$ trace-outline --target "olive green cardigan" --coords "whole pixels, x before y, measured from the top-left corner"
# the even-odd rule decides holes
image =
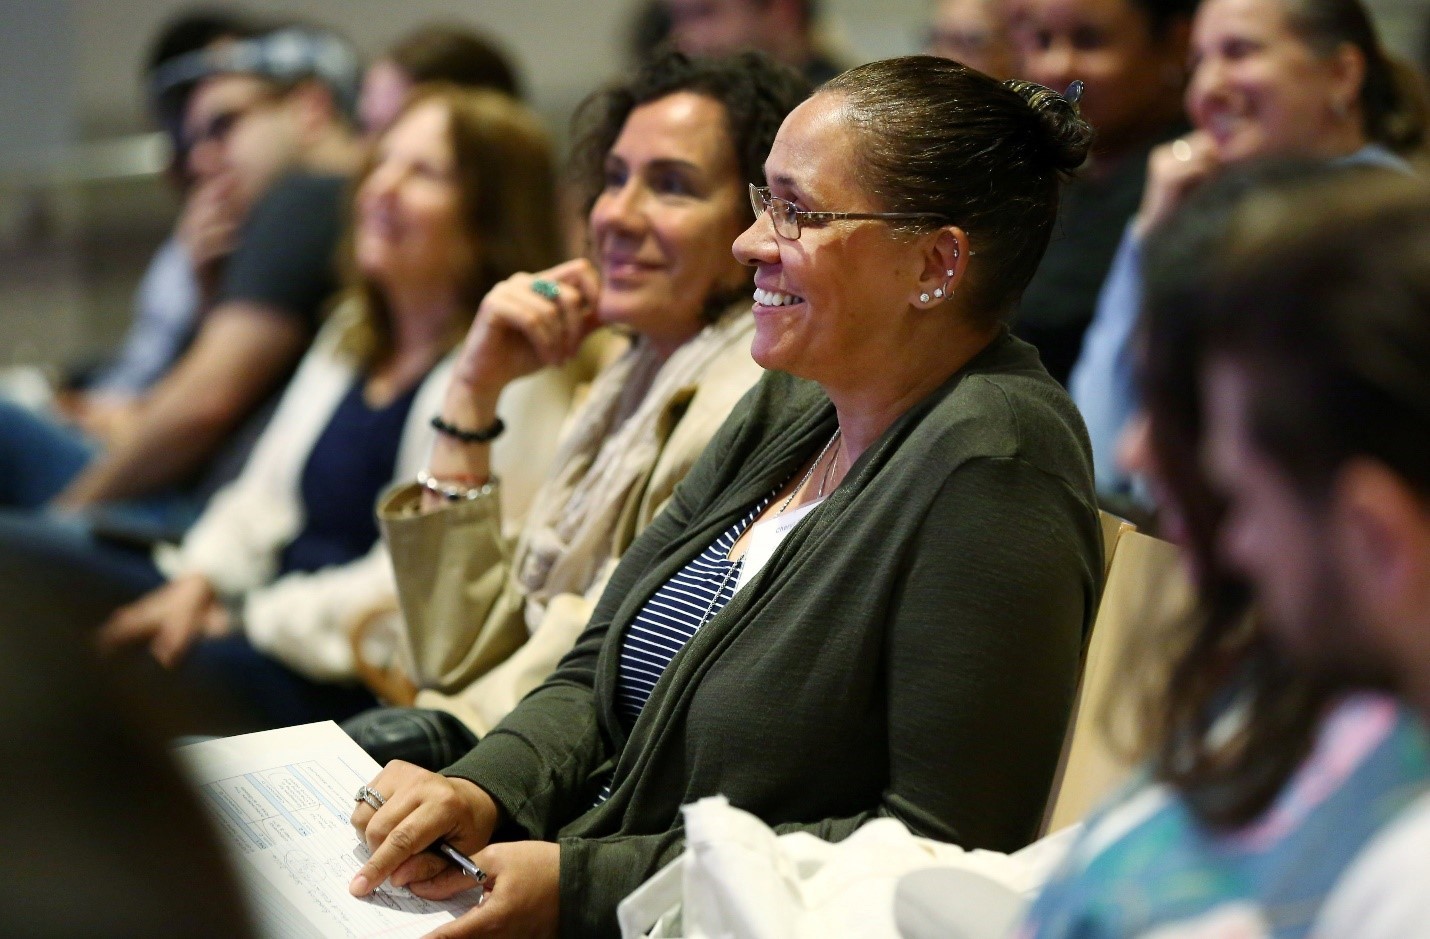
[[[1003,334],[957,375],[906,414],[866,451],[825,503],[795,526],[764,569],[674,658],[629,732],[616,717],[614,697],[623,631],[655,589],[789,476],[828,440],[835,426],[834,408],[817,385],[771,372],[742,400],[662,513],[628,549],[577,644],[553,675],[447,773],[473,781],[490,793],[505,815],[498,837],[560,841],[560,931],[567,936],[615,935],[617,902],[682,850],[680,806],[716,792],[783,831],[802,830],[837,841],[874,816],[894,816],[917,833],[974,848],[1016,850],[1036,833],[1060,751],[1077,677],[1082,640],[1096,606],[1102,551],[1086,433],[1068,397],[1042,368],[1032,347]],[[603,776],[615,768],[610,799],[591,809]]]

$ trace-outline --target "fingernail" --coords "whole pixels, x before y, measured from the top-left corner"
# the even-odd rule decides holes
[[[369,881],[364,875],[358,874],[351,881],[349,887],[350,893],[355,896],[365,896],[369,891]]]

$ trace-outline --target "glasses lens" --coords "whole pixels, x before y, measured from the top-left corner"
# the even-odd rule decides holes
[[[800,229],[798,211],[793,203],[782,200],[774,200],[773,212],[777,233],[790,240],[797,240],[800,235]]]

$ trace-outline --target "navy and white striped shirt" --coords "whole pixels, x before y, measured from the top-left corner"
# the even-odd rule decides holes
[[[661,675],[675,656],[703,625],[715,616],[734,596],[744,558],[733,562],[727,559],[731,549],[748,527],[769,504],[771,497],[766,497],[657,590],[637,614],[623,640],[616,691],[616,711],[628,730],[634,725]]]
[[[734,596],[744,558],[733,562],[727,559],[731,549],[750,525],[771,502],[773,494],[761,501],[658,589],[641,609],[623,639],[616,689],[616,712],[627,730],[634,725],[662,674],[676,655],[701,627],[716,615]],[[607,777],[593,803],[599,805],[609,797],[613,780]]]

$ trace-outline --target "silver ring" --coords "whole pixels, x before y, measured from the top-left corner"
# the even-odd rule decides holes
[[[362,785],[357,792],[354,798],[354,802],[362,802],[368,805],[375,810],[381,809],[385,803],[384,797],[376,790],[366,785]]]
[[[1182,162],[1191,161],[1193,153],[1191,145],[1185,139],[1175,139],[1171,145],[1171,153],[1174,158]]]
[[[545,298],[554,302],[559,300],[560,296],[560,288],[554,281],[543,278],[539,278],[532,281],[529,286],[532,291]]]

